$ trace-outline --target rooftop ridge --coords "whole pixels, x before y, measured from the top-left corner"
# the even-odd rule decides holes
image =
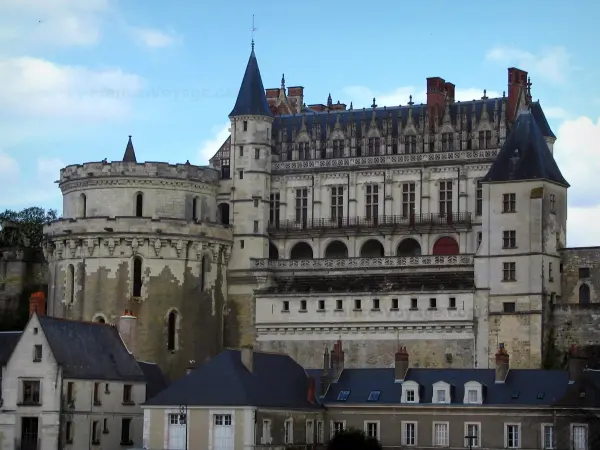
[[[115,325],[110,323],[106,323],[91,321],[76,320],[74,319],[61,318],[53,316],[42,316],[38,318],[44,320],[51,320],[59,322],[74,323],[78,324],[91,325],[100,326],[115,327]]]

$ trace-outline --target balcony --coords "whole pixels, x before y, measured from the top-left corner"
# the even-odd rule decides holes
[[[499,149],[480,149],[478,150],[464,150],[441,152],[387,155],[351,157],[324,159],[284,161],[272,163],[272,174],[284,174],[292,172],[341,171],[353,168],[373,166],[412,166],[433,165],[444,163],[476,161],[481,163],[494,161]]]
[[[268,224],[268,232],[272,234],[279,234],[283,235],[307,231],[326,232],[330,233],[342,230],[351,230],[358,231],[362,230],[385,229],[389,230],[400,229],[413,229],[417,230],[441,228],[470,228],[472,223],[472,216],[470,212],[459,212],[461,213],[444,214],[434,213],[414,214],[409,216],[397,215],[385,215],[372,218],[362,217],[342,217],[337,219],[325,218],[314,218],[303,221],[285,220]]]
[[[321,275],[326,271],[339,271],[373,269],[397,269],[405,268],[420,271],[429,269],[438,270],[451,269],[449,270],[465,269],[472,270],[474,262],[473,254],[464,254],[460,255],[403,256],[376,257],[372,258],[364,257],[340,258],[327,258],[296,260],[251,259],[250,268],[257,270],[265,270],[277,272],[305,272],[316,271]]]

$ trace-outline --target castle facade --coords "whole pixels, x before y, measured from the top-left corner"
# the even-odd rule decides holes
[[[456,102],[454,84],[437,77],[427,79],[427,104],[376,105],[358,110],[337,101],[305,106],[303,87],[264,88],[253,48],[231,115],[231,134],[206,167],[138,161],[130,138],[122,161],[85,163],[61,169],[59,186],[64,198],[62,218],[45,229],[44,253],[49,265],[48,315],[113,322],[127,309],[138,317],[137,358],[156,362],[172,377],[216,354],[223,347],[251,344],[263,350],[287,352],[305,367],[320,367],[323,347],[343,338],[347,367],[375,366],[390,367],[398,343],[409,348],[416,367],[493,367],[497,344],[505,344],[515,368],[540,368],[550,350],[570,344],[556,333],[568,320],[563,313],[559,327],[553,325],[556,304],[594,304],[594,258],[579,266],[566,248],[567,185],[552,155],[555,138],[539,102],[533,102],[527,72],[510,67],[506,92],[502,97]],[[564,293],[563,261],[570,261],[569,273],[587,268],[587,277],[570,277]]]

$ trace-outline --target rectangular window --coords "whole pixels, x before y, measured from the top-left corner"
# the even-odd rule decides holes
[[[131,418],[122,418],[121,429],[121,444],[124,445],[131,445],[132,441],[131,440]]]
[[[436,395],[437,403],[445,403],[446,401],[446,391],[442,389],[440,389],[436,391]]]
[[[514,262],[504,262],[503,265],[503,281],[516,281],[516,263]]]
[[[377,220],[378,216],[378,185],[366,185],[366,195],[365,199],[366,213],[366,218],[370,220],[373,219]]]
[[[331,221],[339,221],[343,218],[344,212],[343,203],[344,205],[344,191],[343,187],[331,187]]]
[[[25,405],[40,405],[40,381],[36,380],[23,380],[22,383],[22,403]]]
[[[266,445],[270,444],[272,443],[271,430],[271,421],[267,419],[263,419],[262,425],[262,429],[261,444]]]
[[[320,444],[324,443],[324,421],[320,420],[316,422],[316,444]]]
[[[260,150],[259,148],[255,148],[254,151],[255,153],[254,158],[256,159],[260,159]]]
[[[554,425],[550,424],[542,424],[542,449],[547,450],[552,450],[556,448],[556,443],[555,430]]]
[[[516,303],[514,302],[503,302],[503,312],[506,313],[514,313],[516,310]]]
[[[380,139],[378,138],[369,138],[368,141],[368,152],[367,156],[374,156],[379,155],[380,151]]]
[[[243,121],[243,131],[247,131],[248,129],[248,121]]]
[[[520,425],[516,424],[505,424],[505,448],[520,448]]]
[[[551,214],[555,214],[556,212],[556,195],[554,194],[550,194],[550,212]]]
[[[257,198],[255,198],[253,199],[254,207],[258,207],[259,205],[259,199]]]
[[[379,310],[380,308],[380,300],[378,299],[373,299],[372,308],[374,310]]]
[[[108,420],[109,419],[105,418],[103,420],[103,433],[105,434],[109,433],[108,424]]]
[[[580,279],[585,278],[589,278],[590,276],[590,268],[588,267],[580,267],[578,270],[579,277]]]
[[[308,213],[308,188],[302,188],[300,189],[296,189],[295,206],[295,219],[297,223],[302,223],[303,227],[307,227]]]
[[[571,434],[572,450],[588,450],[588,433],[587,426],[574,424],[572,425]]]
[[[244,171],[242,170],[238,170],[238,177],[240,180],[244,179]]]
[[[491,131],[480,131],[479,134],[479,149],[488,149],[492,148],[492,136]]]
[[[342,421],[334,421],[332,424],[332,436],[336,434],[337,433],[344,431],[345,427],[345,423]]]
[[[397,298],[392,298],[391,301],[391,309],[397,310],[398,308],[399,310],[399,299]]]
[[[257,220],[253,221],[253,229],[254,233],[258,233],[259,231],[259,221],[255,221]]]
[[[67,388],[66,401],[69,402],[69,403],[74,401],[74,382],[68,382],[67,384]]]
[[[92,443],[97,444],[100,442],[100,432],[99,421],[93,421],[92,424],[92,435],[91,437]]]
[[[245,244],[244,240],[240,240],[240,248],[243,249],[245,248]]]
[[[325,309],[325,301],[323,300],[318,300],[318,310],[320,311],[324,311]]]
[[[132,385],[127,384],[123,386],[123,403],[132,403]]]
[[[442,151],[452,151],[454,142],[452,133],[442,133]]]
[[[34,349],[33,362],[41,362],[42,360],[42,345],[34,345]]]
[[[69,420],[69,421],[66,422],[65,435],[65,440],[67,444],[71,444],[73,441],[74,432],[73,427],[73,422]]]
[[[444,447],[448,446],[449,437],[448,434],[448,423],[434,423],[434,446],[440,446]]]
[[[222,160],[221,161],[221,178],[224,179],[230,179],[231,176],[230,171],[230,160],[228,159],[224,159]]]
[[[284,424],[284,442],[285,444],[289,444],[293,443],[293,424],[292,420],[286,420]]]
[[[94,405],[101,405],[99,392],[100,390],[100,383],[94,383],[93,397],[93,401]]]
[[[285,312],[289,312],[290,308],[289,307],[289,301],[285,300],[284,300],[282,304],[282,311]]]
[[[514,193],[509,193],[507,194],[503,194],[503,213],[512,213],[516,212],[516,194]]]
[[[450,297],[449,300],[449,308],[454,309],[456,308],[456,298],[452,297]]]
[[[483,201],[483,186],[482,181],[478,180],[477,182],[476,189],[476,213],[477,217],[482,215]]]
[[[505,249],[516,248],[516,231],[514,230],[505,230],[507,231],[503,231],[503,248]]]
[[[413,390],[407,390],[406,393],[406,401],[409,402],[415,402],[415,391]]]
[[[436,309],[437,307],[437,302],[436,298],[430,298],[429,301],[429,308],[432,309]]]
[[[229,414],[219,414],[214,416],[215,424],[215,425],[222,426],[231,426],[232,422],[232,416]],[[186,415],[182,415],[183,418]]]
[[[468,390],[467,399],[468,397],[468,403],[478,403],[478,394],[477,390],[473,389],[469,389],[471,390]]]
[[[239,157],[243,157],[244,155],[244,148],[243,146],[239,146]]]
[[[477,232],[477,250],[480,246],[482,241],[482,232]]]
[[[550,282],[554,281],[553,280],[553,264],[554,263],[550,262],[548,264],[548,277]]]
[[[402,184],[402,216],[406,218],[414,215],[415,211],[415,204],[416,196],[415,191],[416,191],[414,182],[408,182]]]
[[[403,445],[408,446],[416,446],[417,441],[416,436],[416,423],[412,422],[404,422],[403,425]]]
[[[336,310],[341,311],[339,310],[343,310],[343,300],[336,300]]]
[[[440,181],[439,194],[439,214],[442,216],[452,216],[452,181]]]
[[[312,420],[306,420],[305,427],[305,443],[311,445],[314,443],[314,435],[315,431],[314,426],[314,421]]]
[[[410,299],[411,305],[410,309],[418,309],[418,299],[416,298],[412,298]]]
[[[405,153],[408,154],[413,154],[417,152],[417,143],[416,136],[414,135],[407,135],[409,136],[405,136]]]
[[[307,301],[305,300],[301,300],[300,303],[300,311],[306,311],[307,309]]]
[[[357,310],[361,310],[361,301],[360,299],[356,299],[354,302],[354,309]]]
[[[298,144],[298,159],[301,160],[305,160],[310,159],[310,143],[308,142],[302,142]]]
[[[466,423],[465,426],[465,448],[476,448],[480,447],[480,425],[473,423]]]
[[[342,139],[334,139],[333,142],[333,158],[340,158],[344,156],[344,140]]]
[[[269,220],[271,225],[279,229],[280,215],[280,192],[270,193],[270,216]]]
[[[372,438],[379,440],[379,422],[369,421],[365,423],[365,432],[367,436],[367,437]]]

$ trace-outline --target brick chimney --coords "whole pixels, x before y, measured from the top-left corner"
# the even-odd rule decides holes
[[[312,403],[315,403],[316,401],[315,383],[315,379],[313,377],[309,377],[308,380],[307,400]]]
[[[496,367],[495,374],[495,383],[504,383],[506,379],[509,369],[509,355],[506,350],[503,343],[500,343],[497,352],[495,356]]]
[[[132,355],[136,355],[137,331],[137,317],[129,310],[125,310],[122,316],[120,316],[117,329],[125,345],[128,350]]]
[[[33,314],[33,312],[36,312],[38,316],[45,316],[46,312],[46,298],[44,293],[40,291],[31,294],[29,301],[29,315]]]
[[[435,117],[441,118],[445,110],[446,94],[446,86],[451,85],[454,89],[454,85],[445,82],[445,80],[440,77],[431,77],[427,79],[427,108],[430,120],[433,125]]]
[[[519,100],[522,94],[525,97],[528,80],[528,73],[520,69],[512,67],[508,69],[508,88],[507,111],[507,119],[512,122],[516,119]]]
[[[243,346],[240,352],[241,356],[241,360],[243,364],[249,372],[253,372],[253,347],[251,346]]]
[[[320,377],[320,382],[319,393],[320,397],[325,395],[329,386],[329,375],[331,367],[330,356],[328,348],[326,347],[324,352],[323,359],[323,372]]]
[[[580,377],[587,364],[587,358],[583,351],[575,345],[572,345],[569,352],[568,357],[568,363],[569,383],[572,384],[577,381]]]
[[[398,351],[395,354],[395,364],[394,369],[395,377],[395,381],[401,382],[405,379],[409,366],[409,356],[406,347],[399,347]]]
[[[345,358],[341,340],[339,340],[334,344],[334,348],[331,354],[332,365],[331,363],[332,371],[331,378],[333,382],[337,382],[344,368],[344,360]]]

